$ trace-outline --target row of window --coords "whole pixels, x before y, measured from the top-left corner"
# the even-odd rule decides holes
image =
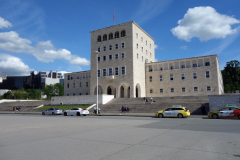
[[[144,49],[145,48],[141,47],[141,51],[143,54]],[[138,44],[136,44],[136,48],[138,51]],[[146,50],[146,55],[148,55],[148,50]],[[151,48],[151,47],[150,46],[150,48]],[[151,53],[150,52],[150,54],[151,54]]]
[[[116,31],[113,36],[113,33],[109,33],[108,35],[106,34],[102,35],[104,36],[99,35],[97,38],[97,42],[105,41],[110,40],[114,38],[119,38],[119,34],[120,36],[119,31]],[[127,31],[123,30],[121,32],[121,37],[125,37],[126,36],[126,32]]]
[[[74,93],[71,95],[75,96],[77,94]],[[88,92],[86,92],[86,95],[88,95]],[[79,93],[79,95],[82,95],[82,93]],[[70,94],[67,94],[67,96],[70,96]]]
[[[71,87],[76,88],[76,83],[73,83],[73,86]],[[89,87],[89,83],[87,81],[86,83],[86,87]],[[82,82],[80,82],[79,85],[79,87],[82,87]],[[67,87],[68,88],[70,88],[70,84],[68,82]]]
[[[107,60],[107,56],[105,54],[102,58],[102,61],[106,61]],[[112,60],[113,59],[113,55],[108,55],[108,60]],[[119,55],[117,52],[115,55],[115,59],[119,59]],[[121,53],[121,57],[122,59],[125,58],[125,53]],[[99,63],[101,61],[101,57],[99,55],[98,60]]]
[[[79,79],[90,78],[90,75],[87,75],[85,76],[86,75],[74,77],[72,75],[71,78],[69,74],[67,80]]]
[[[193,87],[193,91],[196,92],[200,91],[199,90],[198,87]],[[206,91],[211,91],[211,86],[207,86],[206,89]],[[184,87],[183,86],[181,91],[183,92],[186,92],[186,88]],[[174,88],[170,88],[170,92],[175,92],[175,89]],[[163,93],[164,91],[165,90],[161,88],[160,91],[160,93]],[[153,89],[149,89],[151,90],[148,92],[153,93]],[[189,91],[190,91],[190,90],[189,89]]]
[[[114,73],[113,70],[113,68],[108,68],[108,70],[106,69],[102,69],[102,77],[104,77],[108,75],[109,76],[116,75],[116,76],[120,75],[119,73],[119,67],[115,67],[114,69]],[[124,66],[120,67],[121,71],[121,75],[127,75],[126,74],[126,68],[127,67]],[[101,77],[101,70],[98,70],[98,77]]]
[[[119,44],[115,44],[114,48],[115,46],[115,49],[119,49]],[[121,43],[121,48],[125,48],[125,43]],[[111,50],[113,49],[113,46],[111,45],[109,45],[108,49]],[[107,49],[107,47],[105,46],[103,46],[103,51],[106,51]],[[98,49],[98,52],[101,52],[101,47],[98,47],[97,51]]]
[[[147,47],[148,44],[148,41],[146,39],[145,43]],[[138,33],[136,33],[136,39],[138,39]],[[143,37],[141,37],[141,41],[143,44]],[[150,43],[150,47],[151,49],[151,45]],[[137,46],[138,48],[138,43]]]
[[[211,72],[207,71],[205,73],[205,78],[210,78],[210,73]],[[170,81],[173,81],[174,80],[174,76],[175,75],[171,74],[169,76]],[[182,73],[181,76],[181,80],[185,80],[186,78],[184,73]],[[197,79],[197,77],[198,77],[196,72],[194,72],[193,75],[193,79]],[[159,81],[163,81],[163,75],[160,75],[159,77]],[[152,82],[152,78],[153,80],[152,76],[149,76],[149,82]]]

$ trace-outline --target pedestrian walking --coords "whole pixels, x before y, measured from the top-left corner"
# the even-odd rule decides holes
[[[151,99],[151,103],[152,105],[153,101],[152,95],[150,99]]]
[[[120,116],[122,112],[123,113],[125,114],[125,107],[123,106],[120,108],[121,110]]]
[[[143,104],[147,103],[146,102],[146,98],[144,96],[143,100]]]

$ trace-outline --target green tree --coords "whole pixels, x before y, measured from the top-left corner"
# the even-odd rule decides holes
[[[13,94],[16,99],[27,99],[28,95],[28,92],[27,94],[23,87],[19,90],[17,90],[13,91]]]
[[[12,99],[13,97],[13,95],[11,91],[8,91],[6,94],[6,99]]]
[[[224,88],[225,93],[227,93],[231,92],[235,90],[240,90],[240,62],[236,60],[232,60],[232,61],[226,63],[226,66],[225,66],[223,71],[222,72]]]
[[[53,85],[49,84],[51,85],[44,85],[43,89],[42,90],[45,95],[47,95],[47,99],[51,99],[52,96],[55,96],[54,88]]]
[[[54,90],[55,94],[59,96],[63,96],[64,94],[64,88],[62,84],[61,83],[58,83],[54,84]]]
[[[36,89],[27,89],[26,91],[28,94],[28,98],[33,99],[41,99],[41,91]]]

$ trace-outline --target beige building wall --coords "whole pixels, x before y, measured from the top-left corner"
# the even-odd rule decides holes
[[[91,76],[90,91],[91,95],[96,94],[97,76],[97,54],[100,60],[98,63],[98,70],[100,70],[100,77],[98,78],[99,90],[99,94],[111,94],[118,98],[122,97],[137,97],[145,96],[145,62],[147,58],[149,62],[150,61],[154,60],[154,42],[152,38],[145,32],[134,22],[125,23],[94,31],[91,32]],[[122,67],[125,67],[125,75],[122,74]],[[106,76],[103,75],[103,70],[107,69]],[[119,32],[119,38],[115,37],[115,33]],[[118,67],[118,75],[116,75],[115,67]],[[138,86],[138,94],[136,94],[136,86]],[[112,75],[110,75],[109,69],[112,69]],[[120,34],[125,31],[125,36]],[[138,42],[138,49],[135,47]],[[112,50],[109,49],[110,45],[112,46]],[[138,33],[138,38],[136,38],[136,33]],[[116,59],[116,54],[118,54],[118,59]],[[124,58],[122,58],[122,53],[124,54]],[[112,40],[110,35],[113,34]],[[139,58],[137,58],[137,54],[139,54]],[[108,58],[112,55],[112,59]],[[119,47],[116,50],[116,45]],[[104,61],[104,56],[107,58]],[[142,36],[143,41],[140,40]],[[104,39],[105,36],[108,39]],[[100,51],[98,54],[96,51]],[[124,47],[121,45],[124,44]]]
[[[64,96],[74,96],[85,95],[89,95],[90,93],[90,71],[84,71],[80,72],[68,73],[64,74]]]
[[[191,58],[175,60],[171,61],[158,62],[146,64],[146,93],[147,97],[153,96],[153,97],[176,96],[197,96],[204,95],[223,94],[222,76],[219,67],[218,59],[217,55],[210,55],[212,56],[207,56]],[[159,90],[162,89],[162,91]]]

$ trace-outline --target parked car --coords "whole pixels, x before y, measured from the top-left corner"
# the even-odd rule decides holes
[[[219,109],[221,110],[212,111],[208,112],[208,117],[211,118],[217,119],[218,118],[236,118],[240,119],[240,107],[236,107],[238,106],[231,104],[230,106],[229,103],[226,107]]]
[[[180,106],[182,105],[173,105],[173,106],[163,110],[158,111],[155,115],[157,115],[155,116],[159,118],[168,117],[175,117],[182,118],[190,116],[190,111],[185,107]]]
[[[48,114],[49,115],[62,114],[63,114],[62,110],[61,110],[58,108],[49,108],[49,109],[42,111],[42,115]]]
[[[65,110],[63,114],[65,115],[63,116],[68,116],[69,115],[73,116],[74,115],[78,116],[85,115],[83,116],[89,115],[89,111],[87,109],[77,108],[73,108],[69,110]]]

